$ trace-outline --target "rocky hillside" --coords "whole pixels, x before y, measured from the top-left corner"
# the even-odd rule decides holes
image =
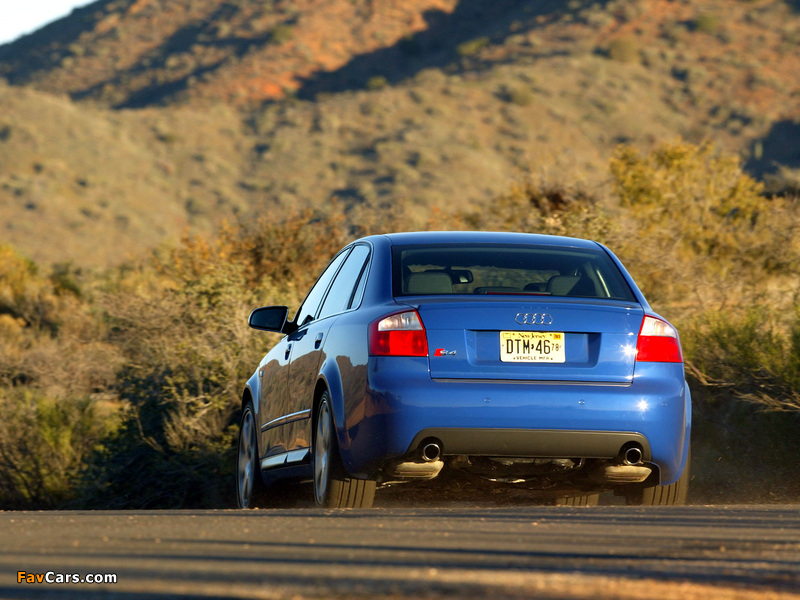
[[[0,116],[0,225],[3,237],[37,260],[109,265],[190,228],[209,231],[222,221],[266,213],[280,217],[288,207],[304,206],[322,210],[335,198],[349,208],[404,210],[422,222],[431,218],[431,211],[488,203],[518,178],[529,177],[602,191],[608,154],[620,141],[644,147],[679,136],[694,142],[710,138],[722,149],[740,152],[750,172],[767,180],[772,191],[793,190],[800,180],[800,3],[774,0],[660,0],[572,1],[494,0],[100,0],[37,32],[0,48]]]

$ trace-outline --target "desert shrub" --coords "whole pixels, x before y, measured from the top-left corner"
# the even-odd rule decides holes
[[[52,285],[45,277],[41,277],[36,264],[19,254],[14,248],[8,245],[0,245],[0,314],[8,315],[28,327],[43,327],[54,330],[59,322],[56,316],[58,300]]]
[[[693,496],[701,502],[794,502],[800,493],[800,482],[793,462],[784,460],[795,451],[798,429],[800,425],[800,311],[797,307],[788,313],[773,309],[761,303],[743,311],[713,311],[685,324],[681,330],[689,384],[693,399],[693,463],[696,476],[693,480]]]
[[[533,93],[528,87],[522,86],[512,86],[502,85],[497,94],[499,98],[506,102],[507,102],[521,106],[528,106],[533,103],[535,98]]]
[[[457,51],[458,55],[464,58],[472,57],[478,54],[478,53],[489,45],[490,41],[488,37],[481,37],[463,42],[457,46]]]
[[[0,506],[13,508],[222,506],[228,504],[242,385],[275,338],[255,333],[246,326],[247,315],[256,305],[285,304],[296,308],[326,262],[353,236],[375,232],[381,219],[354,208],[347,216],[335,201],[326,212],[297,212],[281,220],[264,219],[247,227],[225,226],[212,238],[186,236],[177,247],[160,249],[151,260],[88,277],[67,266],[56,266],[51,276],[43,276],[37,266],[8,247],[0,248],[0,491]]]
[[[509,191],[492,200],[489,204],[476,211],[467,211],[456,216],[466,228],[493,231],[512,231],[581,237],[600,240],[605,238],[610,224],[605,210],[597,198],[579,189],[574,189],[529,178],[511,186]]]
[[[617,38],[610,42],[607,48],[606,53],[609,58],[616,61],[627,63],[637,62],[639,59],[639,47],[635,40],[628,38]]]
[[[795,306],[787,320],[784,311],[774,311],[763,305],[739,312],[716,311],[706,314],[686,327],[682,339],[688,359],[687,364],[690,377],[708,402],[727,403],[732,399],[743,400],[767,410],[786,411],[800,411],[800,305]]]
[[[358,223],[346,218],[339,204],[334,201],[328,211],[323,213],[307,210],[295,212],[279,222],[262,216],[253,224],[234,232],[222,233],[227,236],[235,259],[245,265],[245,276],[249,282],[267,281],[283,290],[297,301],[302,300],[296,296],[307,291],[315,278],[331,258],[355,235],[363,235],[367,233]]]
[[[91,507],[139,507],[222,506],[232,472],[236,417],[242,386],[263,351],[264,339],[252,335],[246,323],[247,314],[257,303],[261,287],[248,285],[245,266],[232,258],[231,240],[222,236],[210,242],[201,238],[185,238],[182,245],[158,257],[155,266],[162,279],[146,295],[110,294],[103,303],[111,341],[125,357],[114,384],[119,399],[125,407],[120,428],[105,440],[101,449],[93,455],[84,477],[83,502]]]
[[[113,427],[114,421],[97,410],[97,401],[86,398],[64,399],[49,397],[33,390],[4,388],[0,392],[0,509],[49,509],[62,507],[74,501],[78,492],[78,476],[84,466],[85,461],[109,428]]]
[[[284,24],[280,24],[274,27],[270,32],[268,36],[269,44],[280,45],[292,39],[294,27],[290,24],[286,23]]]
[[[109,294],[104,304],[110,339],[125,357],[114,386],[126,408],[121,425],[92,457],[83,478],[82,501],[88,507],[205,507],[230,505],[240,402],[243,385],[274,338],[252,332],[246,324],[247,315],[254,307],[266,304],[284,304],[296,307],[322,267],[346,242],[340,214],[297,213],[284,221],[263,220],[248,228],[225,226],[214,239],[186,236],[178,247],[160,251],[154,266],[159,278],[146,294]]]
[[[20,508],[87,507],[206,507],[230,505],[241,387],[275,337],[253,332],[246,325],[247,313],[258,305],[283,304],[295,308],[329,259],[352,238],[393,229],[469,229],[522,231],[587,237],[606,243],[622,258],[657,309],[675,321],[681,331],[691,385],[700,409],[714,413],[699,426],[715,422],[732,427],[765,410],[800,411],[800,310],[797,306],[800,259],[800,217],[793,197],[765,198],[760,185],[745,175],[737,158],[718,154],[711,146],[672,142],[642,155],[630,146],[619,147],[611,163],[612,184],[607,196],[530,178],[517,183],[478,210],[452,213],[430,211],[428,222],[410,202],[407,215],[395,201],[376,209],[332,203],[323,210],[296,211],[280,219],[270,216],[239,226],[224,226],[214,237],[185,236],[177,246],[160,248],[152,259],[93,276],[62,265],[49,275],[7,246],[0,247],[0,507]],[[780,435],[791,429],[777,419],[760,417],[759,436]],[[708,444],[697,450],[711,456]]]
[[[643,157],[631,146],[619,146],[611,162],[614,192],[622,209],[617,222],[614,245],[646,292],[662,302],[684,302],[690,299],[701,304],[729,302],[738,297],[749,303],[758,292],[766,292],[765,277],[792,278],[800,267],[800,248],[796,239],[800,220],[790,200],[778,198],[767,199],[762,196],[762,185],[743,173],[739,156],[719,155],[711,144],[693,145],[678,141],[661,145]]]
[[[388,79],[384,76],[373,76],[368,79],[366,83],[366,89],[372,91],[378,91],[384,89],[388,84]]]
[[[0,250],[0,390],[21,387],[54,398],[80,397],[105,390],[113,379],[116,366],[116,352],[102,341],[102,323],[98,322],[83,294],[77,272],[65,265],[55,265],[50,276],[43,276],[37,266],[8,246],[2,246]]]
[[[719,18],[715,15],[708,13],[702,13],[695,17],[692,22],[692,28],[696,31],[709,34],[714,34],[718,29],[720,25]]]

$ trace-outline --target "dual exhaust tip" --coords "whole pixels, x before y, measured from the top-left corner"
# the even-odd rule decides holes
[[[643,450],[637,446],[631,446],[621,450],[621,463],[627,466],[634,466],[641,465],[643,460]],[[442,448],[440,442],[436,441],[429,441],[421,447],[421,457],[424,462],[435,462],[441,459],[442,453]]]
[[[621,463],[627,466],[636,466],[642,464],[643,456],[642,449],[637,446],[631,446],[621,451]]]
[[[444,466],[442,458],[442,446],[440,440],[433,438],[428,438],[421,443],[413,453],[391,463],[387,467],[386,472],[390,481],[398,477],[400,481],[409,480],[428,480],[437,477]]]
[[[440,443],[436,441],[431,441],[426,443],[422,446],[421,455],[423,462],[435,462],[441,459],[442,449]]]

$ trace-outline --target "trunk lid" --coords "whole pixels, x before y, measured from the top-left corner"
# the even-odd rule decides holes
[[[419,304],[417,308],[427,333],[431,377],[435,379],[457,379],[574,382],[628,384],[633,380],[637,336],[644,312],[640,305],[628,302],[563,298],[520,302],[519,298],[487,301],[485,297],[478,299],[431,299]]]

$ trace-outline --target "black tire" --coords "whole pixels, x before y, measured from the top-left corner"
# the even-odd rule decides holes
[[[691,452],[690,450],[684,471],[680,478],[672,484],[664,486],[658,485],[647,485],[647,484],[632,486],[624,491],[627,505],[672,506],[686,504],[690,477],[690,468]]]
[[[237,504],[239,508],[253,508],[263,505],[265,497],[266,487],[261,476],[259,458],[256,427],[253,406],[249,401],[244,408],[240,426],[236,475],[237,497]]]
[[[313,444],[313,468],[315,501],[317,506],[329,508],[369,508],[373,505],[376,486],[376,481],[351,478],[343,467],[338,449],[334,422],[330,404],[330,396],[326,390],[320,400],[317,412]]]
[[[599,505],[600,493],[591,493],[581,495],[558,498],[554,500],[553,505],[578,506],[595,506]]]

